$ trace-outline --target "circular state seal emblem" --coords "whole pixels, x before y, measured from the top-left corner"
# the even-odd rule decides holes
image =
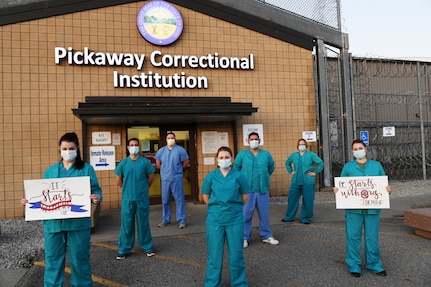
[[[183,21],[180,13],[174,6],[167,2],[162,0],[154,0],[142,6],[137,15],[137,26],[140,33],[148,42],[157,45],[169,45],[178,39],[182,33],[183,25]]]

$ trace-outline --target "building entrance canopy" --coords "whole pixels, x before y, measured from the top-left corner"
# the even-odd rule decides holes
[[[258,108],[253,107],[251,103],[241,103],[231,102],[231,97],[136,97],[90,96],[85,98],[85,103],[80,102],[77,108],[72,109],[74,115],[87,124],[113,124],[142,125],[173,123],[221,122],[233,121],[246,116],[250,116],[258,110]]]

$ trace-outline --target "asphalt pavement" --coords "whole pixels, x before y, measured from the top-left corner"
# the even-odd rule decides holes
[[[274,237],[280,241],[279,245],[274,246],[261,242],[257,229],[258,217],[256,212],[253,221],[253,236],[244,252],[246,263],[249,286],[393,286],[431,286],[431,241],[415,235],[412,227],[403,224],[403,211],[412,207],[412,205],[430,200],[430,195],[391,198],[391,208],[382,211],[380,233],[381,259],[388,274],[385,278],[369,272],[364,265],[361,278],[354,278],[350,274],[345,263],[345,242],[344,211],[335,209],[335,201],[316,202],[313,222],[309,225],[301,224],[298,219],[291,223],[281,222],[286,210],[286,198],[271,200],[270,219]],[[148,258],[143,251],[136,247],[132,254],[124,260],[116,260],[118,234],[120,226],[120,211],[102,211],[97,225],[92,234],[91,259],[94,286],[203,286],[205,277],[206,255],[205,224],[206,204],[187,202],[187,228],[179,229],[177,223],[161,229],[157,227],[161,217],[161,205],[151,206],[150,221],[156,255]],[[44,260],[43,253],[31,268],[0,272],[0,285],[5,287],[14,286],[26,287],[43,286]],[[230,286],[227,254],[225,253],[222,286]],[[66,267],[65,286],[69,286],[70,269]],[[173,215],[176,208],[173,203]]]

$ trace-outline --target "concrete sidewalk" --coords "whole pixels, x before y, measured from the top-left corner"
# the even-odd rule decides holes
[[[292,223],[280,222],[286,211],[287,198],[271,198],[270,219],[274,237],[281,241],[279,246],[271,246],[261,242],[257,231],[258,221],[256,212],[253,221],[253,235],[248,248],[244,250],[247,266],[248,278],[250,286],[349,286],[431,286],[431,275],[427,269],[431,264],[428,240],[413,235],[413,229],[403,224],[402,219],[404,210],[415,204],[430,200],[431,194],[391,198],[391,208],[382,211],[381,244],[383,263],[388,272],[388,277],[380,277],[365,271],[360,279],[351,277],[344,262],[345,249],[344,220],[344,211],[335,209],[335,201],[315,202],[315,216],[312,225],[301,225],[298,220]],[[120,222],[120,211],[102,211],[97,225],[92,234],[92,266],[96,286],[202,286],[205,275],[206,252],[205,231],[205,220],[207,205],[198,203],[187,202],[187,227],[180,230],[175,222],[164,228],[157,228],[162,213],[160,205],[151,206],[150,221],[156,256],[148,259],[138,248],[131,256],[120,262],[115,260]],[[21,286],[26,287],[43,285],[43,258],[27,270],[2,271],[0,277],[1,286]],[[229,286],[228,267],[223,273],[223,286]],[[66,275],[66,287],[70,276]],[[427,250],[425,254],[419,250]],[[227,263],[227,256],[223,262]]]

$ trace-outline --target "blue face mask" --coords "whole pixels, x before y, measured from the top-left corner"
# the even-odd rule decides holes
[[[250,143],[250,147],[253,149],[255,149],[259,147],[259,141],[257,140],[251,140]]]
[[[225,159],[223,160],[218,160],[218,166],[223,169],[228,169],[231,165],[231,159]]]
[[[365,157],[366,156],[366,152],[365,149],[363,149],[361,150],[353,151],[353,156],[358,159],[361,159]]]
[[[75,159],[77,156],[77,150],[61,150],[61,157],[66,161],[71,161],[75,160]]]
[[[128,148],[130,149],[129,150],[130,154],[131,154],[135,155],[139,153],[139,147],[137,146],[132,146]]]

